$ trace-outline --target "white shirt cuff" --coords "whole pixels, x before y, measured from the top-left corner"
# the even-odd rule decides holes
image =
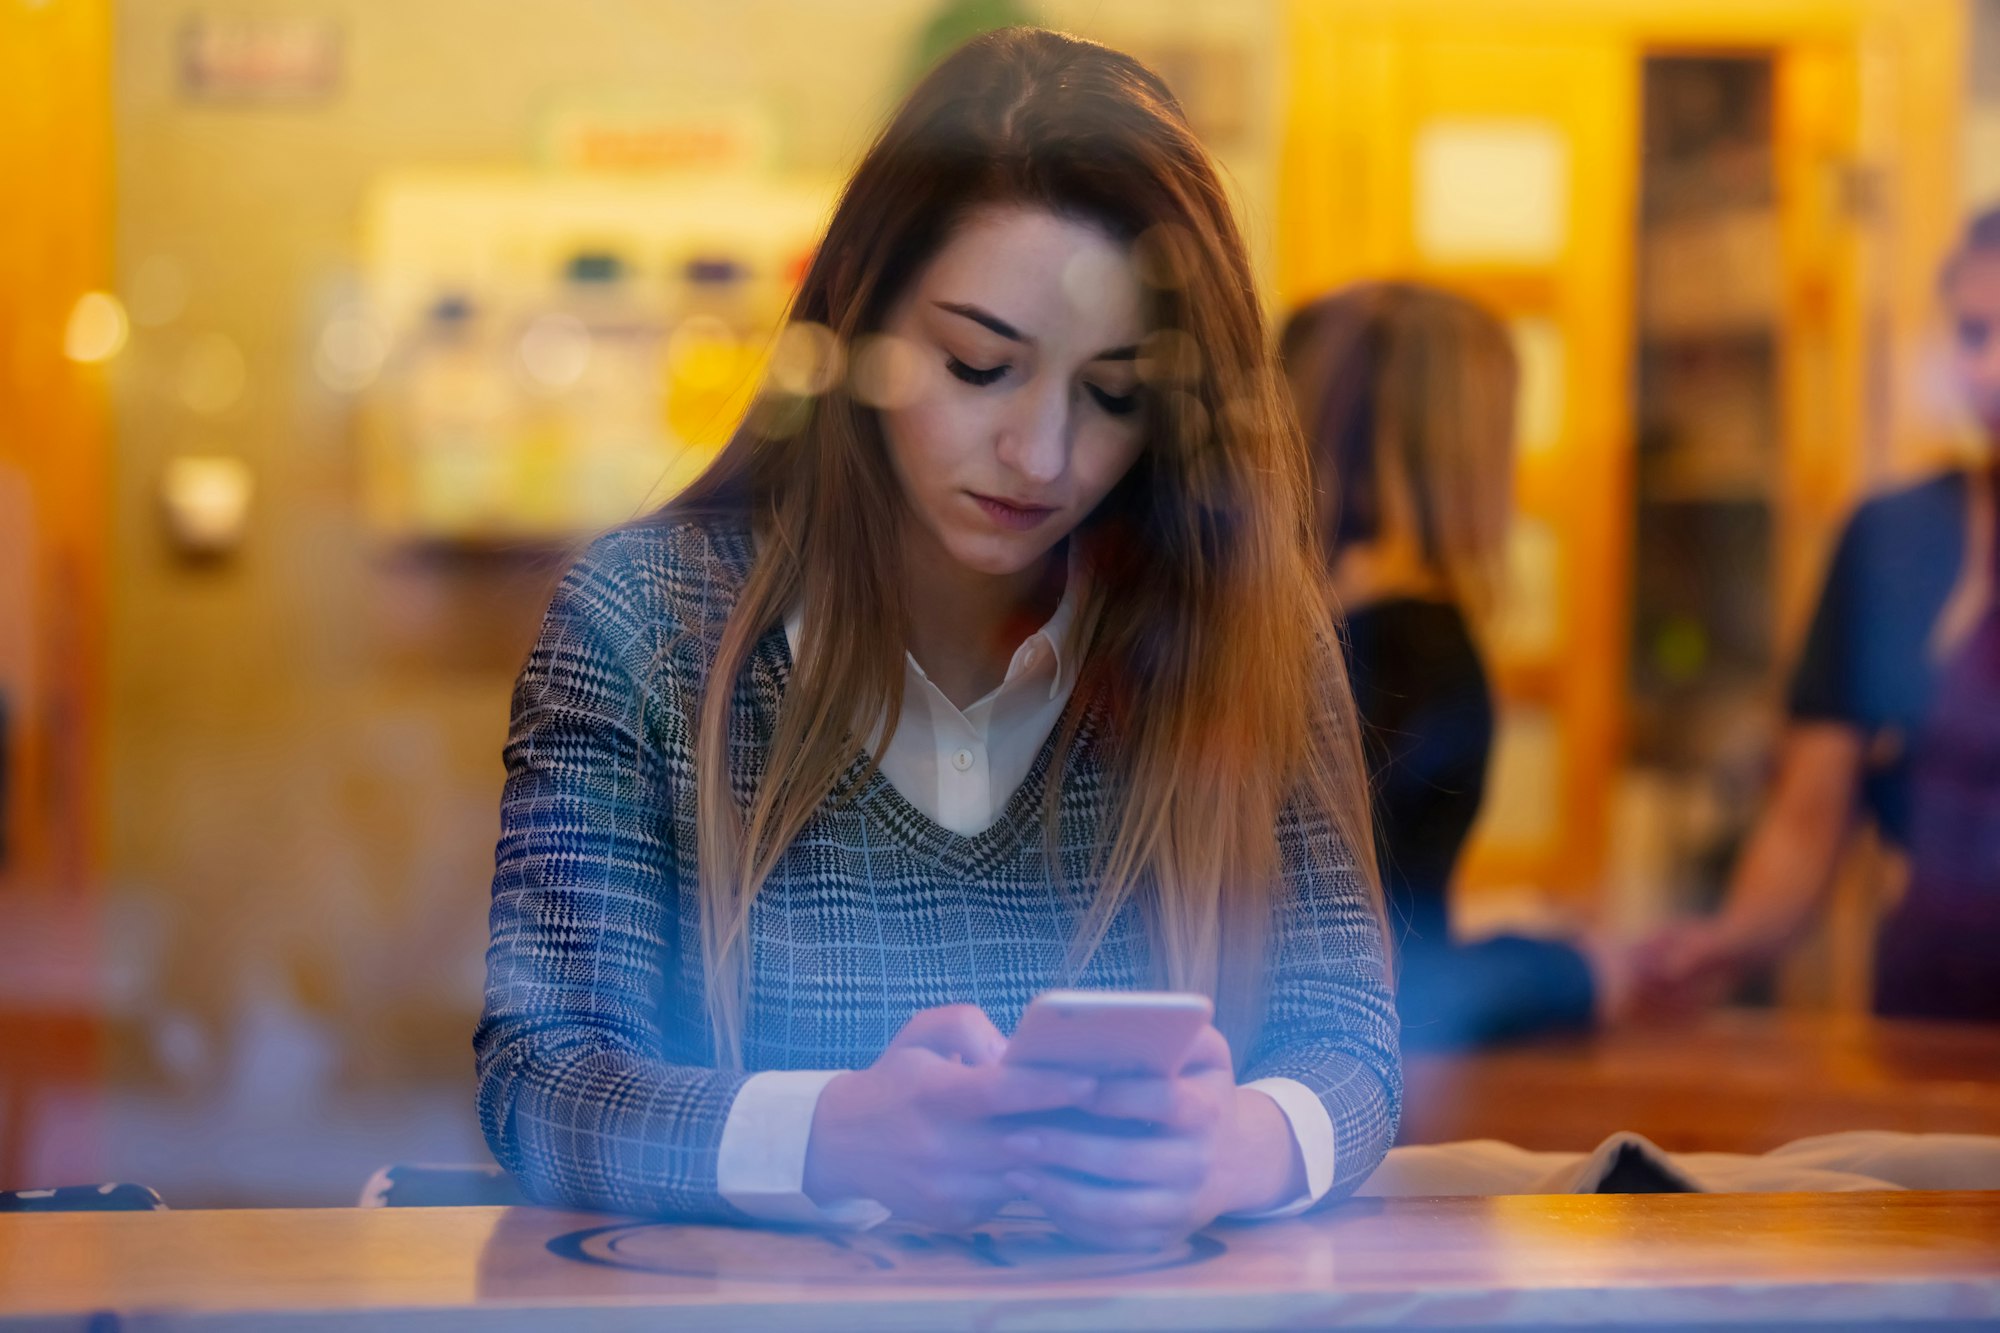
[[[888,1218],[890,1212],[877,1201],[864,1198],[843,1199],[821,1206],[803,1192],[806,1161],[816,1104],[825,1086],[843,1071],[768,1071],[751,1076],[740,1088],[724,1123],[717,1164],[719,1192],[727,1202],[758,1220],[865,1230]]]
[[[1334,1175],[1335,1147],[1332,1121],[1321,1100],[1301,1082],[1285,1078],[1265,1078],[1243,1086],[1264,1093],[1274,1101],[1288,1123],[1305,1169],[1306,1192],[1274,1208],[1228,1215],[1236,1220],[1268,1220],[1298,1215],[1319,1201],[1330,1190]]]

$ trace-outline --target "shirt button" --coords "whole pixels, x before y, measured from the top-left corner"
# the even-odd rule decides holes
[[[973,754],[969,749],[961,748],[952,755],[952,762],[955,768],[961,772],[968,771],[973,762]]]

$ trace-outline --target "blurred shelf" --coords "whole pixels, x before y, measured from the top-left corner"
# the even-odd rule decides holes
[[[1638,501],[1642,505],[1679,506],[1762,506],[1774,504],[1774,485],[1768,478],[1745,478],[1732,480],[1692,479],[1647,483],[1641,490]]]
[[[1640,329],[1646,333],[1662,332],[1680,336],[1771,328],[1780,319],[1782,266],[1777,213],[1769,207],[1737,208],[1649,223],[1641,235],[1639,259],[1641,270]]]

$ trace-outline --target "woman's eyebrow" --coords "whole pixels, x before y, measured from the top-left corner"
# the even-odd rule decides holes
[[[1003,338],[1026,344],[1034,341],[999,317],[976,306],[942,301],[933,301],[935,307],[977,323]]]
[[[1035,340],[997,316],[976,306],[943,301],[933,301],[935,307],[974,322],[1005,339],[1031,345]],[[1138,345],[1126,345],[1103,351],[1092,357],[1092,361],[1132,361],[1138,359],[1139,351]]]

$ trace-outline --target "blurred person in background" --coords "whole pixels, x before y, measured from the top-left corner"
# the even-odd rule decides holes
[[[863,1226],[890,1215],[961,1227],[1024,1197],[1079,1240],[1126,1249],[1160,1246],[1223,1216],[1287,1215],[1349,1191],[1383,1159],[1399,1115],[1401,1075],[1357,726],[1311,546],[1308,472],[1223,186],[1167,87],[1131,57],[1043,30],[1011,29],[969,42],[914,91],[857,168],[794,302],[792,334],[851,367],[766,396],[710,469],[655,517],[600,539],[561,583],[515,692],[493,895],[486,1006],[476,1037],[481,1120],[494,1154],[538,1200],[631,1213]],[[1053,986],[1203,990],[1219,1003],[1192,1063],[1172,1078],[1102,1076],[1007,1065],[1004,1036],[1036,993]],[[1048,1109],[1083,1118],[1025,1129],[1004,1117]]]
[[[1495,609],[1511,505],[1517,362],[1506,331],[1496,318],[1462,297],[1409,282],[1359,284],[1298,310],[1284,328],[1280,350],[1317,471],[1318,526],[1329,557],[1374,794],[1382,877],[1398,948],[1398,997],[1406,1046],[1460,1047],[1591,1025],[1608,996],[1583,949],[1566,942],[1509,936],[1456,945],[1450,937],[1448,899],[1453,872],[1480,807],[1494,731],[1494,708],[1477,636]]]
[[[1638,950],[1639,999],[1647,1008],[1680,1012],[1724,997],[1752,974],[1771,965],[1804,933],[1828,898],[1857,810],[1872,818],[1908,886],[1878,926],[1874,1006],[1883,1015],[2000,1021],[2000,542],[1995,542],[1996,470],[2000,468],[2000,208],[1973,219],[1940,278],[1952,329],[1956,377],[1985,445],[1977,461],[1861,504],[1840,538],[1793,679],[1774,788],[1716,915],[1663,929]]]

